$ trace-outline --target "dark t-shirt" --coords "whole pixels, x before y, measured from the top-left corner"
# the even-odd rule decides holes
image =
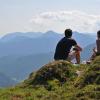
[[[61,60],[59,59],[66,60],[70,51],[70,50],[72,47],[73,46],[77,45],[76,41],[74,39],[65,37],[61,39],[58,43],[56,47],[54,58],[56,60]]]

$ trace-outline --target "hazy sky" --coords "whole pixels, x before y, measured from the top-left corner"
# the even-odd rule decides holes
[[[0,34],[4,34],[6,33],[20,31],[20,32],[35,31],[39,31],[43,32],[49,30],[53,30],[59,32],[63,32],[65,28],[71,28],[76,31],[83,32],[96,32],[99,28],[100,30],[100,0],[0,0]]]

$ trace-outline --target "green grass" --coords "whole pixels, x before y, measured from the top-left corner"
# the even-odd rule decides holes
[[[62,61],[54,62],[48,64],[42,67],[39,71],[31,73],[29,76],[29,78],[22,83],[21,83],[14,87],[6,88],[1,88],[0,91],[0,100],[100,100],[100,63],[100,57],[98,57],[92,64],[88,65],[80,64],[82,65],[75,66],[67,62]],[[53,68],[52,73],[54,73],[55,74],[50,74],[48,78],[48,76],[43,77],[44,73],[47,73],[50,68],[50,72],[52,67]],[[83,71],[83,72],[81,76],[77,76],[76,73],[77,70]],[[67,80],[62,82],[61,79],[63,79],[65,76],[67,79]],[[38,80],[41,79],[41,75],[43,76],[42,79],[43,80]],[[58,75],[59,77],[56,76]],[[45,83],[46,81],[46,85]]]

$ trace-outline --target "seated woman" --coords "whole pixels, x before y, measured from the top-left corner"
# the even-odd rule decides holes
[[[90,60],[94,60],[95,57],[100,55],[100,29],[97,33],[97,37],[96,44],[97,47],[93,49],[93,54],[90,59]]]

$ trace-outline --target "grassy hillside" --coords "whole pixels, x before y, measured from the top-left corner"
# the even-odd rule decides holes
[[[43,67],[36,72],[32,72],[29,76],[30,77],[23,82],[14,87],[2,89],[0,89],[0,100],[100,100],[100,57],[98,57],[89,65],[73,65],[70,63],[66,61],[55,61],[43,66]]]

